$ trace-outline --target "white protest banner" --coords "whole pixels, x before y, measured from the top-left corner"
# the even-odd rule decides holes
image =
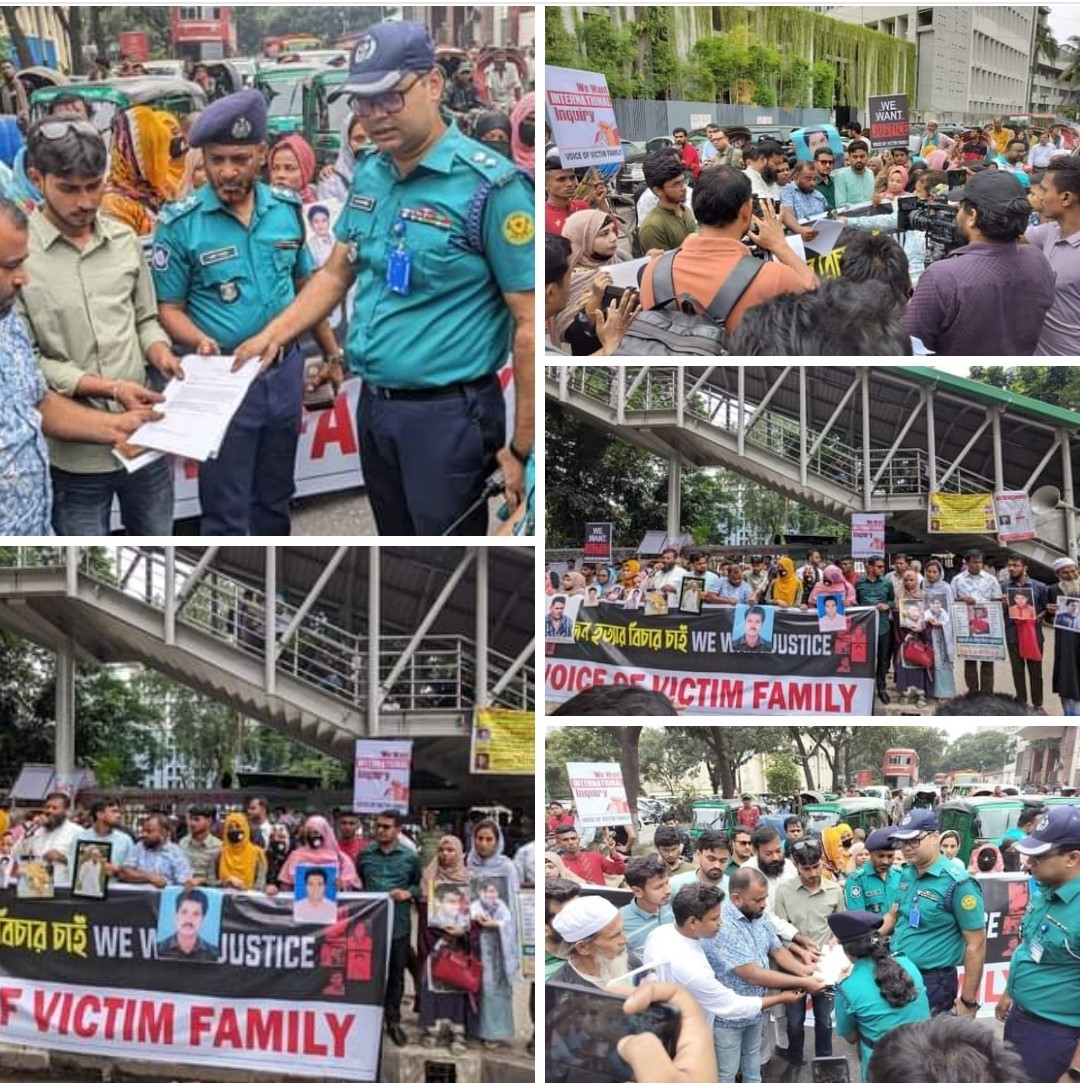
[[[961,660],[1002,661],[1007,657],[1005,642],[1003,612],[999,601],[985,604],[973,604],[954,602],[952,610],[956,658]]]
[[[998,523],[998,539],[1003,544],[1024,540],[1034,539],[1036,535],[1033,513],[1029,494],[1025,491],[1004,491],[993,493],[994,505]]]
[[[559,156],[564,167],[599,166],[623,162],[624,154],[606,78],[603,74],[556,67],[545,67],[547,110]]]
[[[851,538],[852,544],[851,553],[853,558],[885,557],[885,513],[853,513],[851,517]]]
[[[411,740],[364,740],[356,741],[353,812],[373,814],[391,808],[405,812],[409,811],[410,796]]]
[[[582,827],[592,827],[626,825],[632,823],[621,770],[619,764],[601,763],[567,763],[566,768],[577,811],[577,819]]]

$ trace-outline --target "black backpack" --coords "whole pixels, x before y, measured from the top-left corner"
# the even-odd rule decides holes
[[[652,279],[654,307],[638,313],[630,325],[617,352],[621,356],[662,356],[677,354],[713,356],[727,354],[730,338],[725,326],[728,316],[764,266],[762,261],[748,254],[737,263],[707,308],[687,293],[676,297],[673,279],[673,262],[679,250],[670,250],[657,260]],[[697,309],[704,309],[704,315],[697,315]]]

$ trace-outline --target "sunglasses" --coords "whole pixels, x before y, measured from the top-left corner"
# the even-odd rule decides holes
[[[47,140],[52,141],[63,139],[70,133],[100,136],[100,132],[89,120],[75,119],[58,119],[41,122],[34,130],[35,134]]]
[[[821,860],[822,852],[820,844],[812,840],[801,840],[794,843],[791,848],[792,855],[801,858],[813,858],[814,860],[807,860],[799,862],[802,864],[814,864]]]

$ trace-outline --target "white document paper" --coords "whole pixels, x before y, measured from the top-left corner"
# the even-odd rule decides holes
[[[648,257],[643,257],[638,259],[611,265],[603,269],[610,274],[614,286],[626,288],[638,289],[638,277],[639,269],[649,262]]]
[[[818,236],[812,239],[803,239],[806,249],[817,255],[824,256],[832,251],[845,227],[844,223],[837,220],[825,218],[817,218],[806,223],[818,231]]]
[[[259,359],[251,359],[236,373],[231,372],[235,357],[186,355],[182,360],[185,379],[170,381],[164,391],[165,401],[154,408],[164,417],[141,426],[129,438],[130,444],[201,461],[216,457],[228,426],[260,371]]]
[[[805,262],[806,256],[804,241],[800,235],[796,234],[786,234],[785,239],[789,246],[799,259]]]
[[[852,965],[842,947],[836,942],[823,949],[813,976],[828,985],[836,985],[850,970]]]

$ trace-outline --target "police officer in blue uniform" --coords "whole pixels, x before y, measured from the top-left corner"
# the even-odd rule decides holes
[[[524,486],[524,468],[534,445],[534,201],[532,181],[502,156],[447,125],[439,111],[444,81],[425,28],[405,21],[376,24],[357,39],[343,93],[361,118],[374,148],[359,158],[348,201],[337,223],[335,250],[295,303],[238,351],[238,358],[266,356],[332,310],[356,283],[346,346],[346,361],[363,379],[358,422],[363,470],[379,532],[400,535],[486,534],[488,515],[481,497],[488,476],[501,466],[510,503],[516,507]],[[504,400],[498,374],[512,353],[515,379],[515,424],[507,440]]]
[[[162,323],[170,337],[189,352],[207,355],[228,354],[292,302],[298,287],[315,269],[306,246],[301,201],[294,192],[270,187],[256,179],[266,159],[266,101],[257,90],[243,90],[214,102],[199,116],[190,134],[190,145],[203,148],[208,184],[187,198],[164,209],[156,227],[151,261]],[[218,456],[199,467],[202,535],[289,535],[289,501],[293,495],[296,450],[300,431],[304,377],[302,356],[296,341],[288,341],[269,359],[229,426]]]

